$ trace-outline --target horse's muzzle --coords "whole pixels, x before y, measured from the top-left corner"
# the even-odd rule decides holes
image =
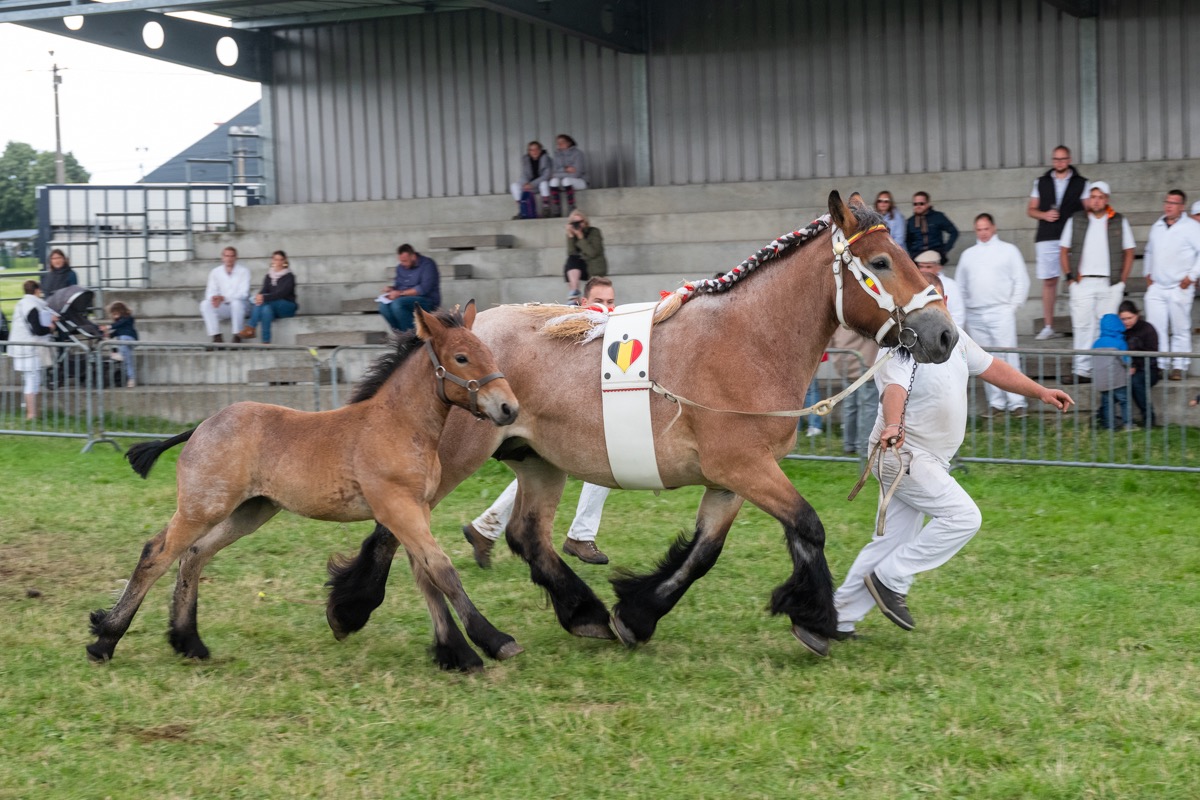
[[[509,392],[500,392],[480,396],[479,403],[480,411],[492,422],[498,426],[505,426],[510,425],[516,421],[519,411],[519,404],[514,396]]]
[[[944,363],[950,356],[958,342],[958,329],[949,315],[940,305],[927,306],[908,315],[905,319],[899,332],[901,344],[907,345],[917,363]],[[907,340],[915,335],[915,342],[908,346]]]

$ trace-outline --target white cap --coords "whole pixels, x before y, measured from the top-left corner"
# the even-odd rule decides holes
[[[1196,201],[1191,207],[1190,214],[1192,215],[1196,215],[1200,214],[1200,200]]]
[[[919,254],[914,258],[914,262],[919,264],[922,263],[941,265],[942,256],[934,250],[926,250]]]
[[[1093,181],[1088,184],[1086,194],[1090,194],[1091,191],[1097,189],[1103,192],[1107,196],[1111,197],[1111,191],[1107,182],[1103,181]]]

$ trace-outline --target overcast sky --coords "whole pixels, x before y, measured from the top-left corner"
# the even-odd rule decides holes
[[[119,184],[135,182],[141,175],[140,169],[149,172],[260,98],[259,85],[9,24],[0,24],[0,149],[9,141],[25,142],[40,150],[55,150],[54,111],[51,66],[55,61],[63,71],[59,94],[63,151],[72,153],[92,175],[91,183]]]

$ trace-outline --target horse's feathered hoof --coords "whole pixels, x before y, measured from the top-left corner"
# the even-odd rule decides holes
[[[621,643],[631,649],[635,648],[640,644],[633,631],[623,624],[619,617],[614,614],[611,618],[612,627]]]
[[[594,623],[587,623],[572,628],[570,632],[574,635],[585,638],[594,638],[608,640],[612,640],[617,638],[610,626],[606,624]]]
[[[815,655],[822,657],[828,656],[830,649],[830,643],[827,638],[811,632],[804,628],[798,625],[792,625],[792,634],[805,648]]]
[[[514,640],[506,643],[498,650],[494,657],[498,661],[503,661],[516,656],[524,652],[524,648]]]

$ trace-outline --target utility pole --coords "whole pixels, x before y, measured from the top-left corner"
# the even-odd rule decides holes
[[[54,63],[52,69],[54,97],[56,141],[56,155],[55,159],[56,173],[56,184],[66,184],[65,167],[62,150],[59,105],[59,86],[62,81],[57,63]],[[53,57],[55,51],[49,51],[50,56]]]

